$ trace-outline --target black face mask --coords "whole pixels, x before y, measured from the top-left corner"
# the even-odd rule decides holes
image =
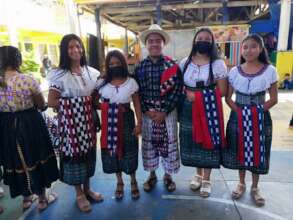
[[[193,46],[192,53],[195,54],[197,52],[201,54],[210,54],[210,53],[212,49],[212,44],[211,42],[203,41],[198,41],[196,42],[195,42]]]
[[[108,73],[111,79],[116,78],[122,78],[127,77],[127,73],[122,66],[116,66],[114,67],[110,67],[109,69],[109,73]]]

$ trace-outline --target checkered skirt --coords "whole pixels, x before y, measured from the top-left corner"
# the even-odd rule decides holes
[[[180,114],[180,124],[179,131],[180,147],[181,161],[184,166],[196,167],[203,168],[220,168],[220,150],[218,149],[209,150],[205,149],[202,145],[194,142],[192,136],[192,103],[185,99],[182,106],[182,110]]]
[[[60,155],[60,180],[65,183],[71,185],[77,185],[84,184],[90,177],[94,176],[96,164],[96,148],[90,148],[87,154],[77,159],[77,158],[73,159],[70,157],[64,157],[64,155]]]
[[[63,98],[60,99],[59,121],[58,125],[61,153],[69,157],[79,157],[83,155],[88,153],[89,149],[96,146],[96,130],[94,126],[93,120],[92,109],[92,100],[91,96],[87,96],[83,97]]]

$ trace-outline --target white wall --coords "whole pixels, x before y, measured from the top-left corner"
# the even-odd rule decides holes
[[[177,30],[167,31],[170,37],[170,42],[165,47],[163,51],[164,55],[172,57],[174,59],[179,61],[184,58],[188,56],[191,50],[192,45],[192,41],[195,34],[195,29],[191,30]],[[142,44],[141,43],[142,52],[142,56],[144,59],[147,55],[147,51],[144,45]]]

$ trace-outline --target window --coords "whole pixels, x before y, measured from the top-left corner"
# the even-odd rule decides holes
[[[31,43],[24,43],[25,51],[26,52],[32,52],[33,50],[33,44]]]
[[[52,63],[52,64],[57,65],[58,63],[58,59],[57,46],[55,45],[49,45],[49,58],[51,59]]]

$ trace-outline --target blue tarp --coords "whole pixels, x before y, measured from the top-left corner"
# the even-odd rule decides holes
[[[271,33],[271,32],[278,38],[280,11],[281,5],[279,0],[269,0],[269,2],[270,18],[265,20],[257,20],[250,22],[251,26],[250,31],[252,33]],[[291,41],[293,34],[293,1],[291,4],[291,15],[289,19],[290,19],[289,36],[288,41],[289,39],[288,46],[288,50],[292,49]]]

